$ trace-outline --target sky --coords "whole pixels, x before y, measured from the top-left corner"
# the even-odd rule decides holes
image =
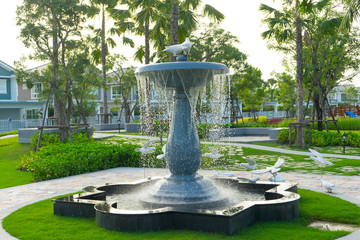
[[[266,0],[203,0],[203,2],[212,5],[226,16],[225,20],[222,22],[221,26],[239,38],[240,42],[237,46],[240,50],[248,56],[248,62],[262,71],[264,80],[270,78],[273,71],[280,72],[284,70],[281,63],[284,56],[280,53],[273,50],[269,50],[266,45],[266,41],[262,39],[261,34],[267,28],[261,23],[261,19],[265,16],[258,10],[260,4],[263,3],[276,7],[280,6],[280,1]],[[29,54],[31,50],[25,48],[18,38],[19,33],[19,29],[16,25],[16,6],[22,3],[22,0],[16,0],[6,1],[2,0],[2,6],[0,9],[0,31],[1,35],[0,42],[0,60],[14,67],[14,61],[19,60],[21,56]],[[130,59],[134,50],[127,49],[126,52],[119,52]],[[32,68],[42,64],[38,62],[28,62],[28,67]],[[356,81],[356,85],[360,86],[360,81]]]

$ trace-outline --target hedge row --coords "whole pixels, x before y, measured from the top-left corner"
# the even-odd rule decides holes
[[[328,146],[341,146],[343,145],[342,136],[337,132],[324,132],[326,131],[320,132],[315,130],[311,130],[311,137],[312,145],[315,146],[319,147]],[[360,147],[360,135],[356,134],[357,133],[347,132],[348,135],[346,143],[345,143],[347,146]],[[288,144],[289,142],[289,129],[285,129],[281,131],[280,132],[278,136],[278,142],[282,144]],[[295,133],[293,129],[292,133],[292,137],[291,142],[294,143],[295,141]],[[308,134],[309,133],[305,132],[306,137],[305,138],[307,145],[308,143]]]
[[[18,143],[18,137],[16,136],[14,137],[4,138],[0,139],[0,147],[2,146],[6,146],[11,145],[17,143]]]
[[[34,181],[39,181],[58,178],[106,169],[118,167],[139,167],[140,157],[139,153],[134,151],[134,149],[140,146],[128,144],[117,145],[113,144],[104,144],[93,142],[87,142],[69,143],[51,144],[40,148],[40,151],[32,152],[28,155],[24,155],[20,160],[19,169],[32,172]]]

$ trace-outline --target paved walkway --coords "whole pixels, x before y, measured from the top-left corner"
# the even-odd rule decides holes
[[[239,142],[235,142],[238,137],[233,137],[235,138],[230,137],[227,142],[218,142],[220,141],[213,142],[205,141],[201,141],[202,144],[213,144],[227,146],[234,146],[251,148],[255,149],[262,150],[277,152],[288,154],[302,155],[307,156],[311,156],[312,154],[308,151],[298,151],[280,148],[272,147],[265,146]],[[98,136],[102,138],[106,136],[111,137],[115,136],[120,137],[136,138],[143,139],[147,139],[151,140],[155,139],[159,139],[158,137],[154,137],[138,135],[130,135],[120,134],[122,135],[116,134],[96,132],[95,132],[93,136],[97,140]],[[355,159],[360,160],[360,156],[347,155],[335,154],[328,154],[324,153],[323,156],[326,157],[342,158],[349,159]],[[255,137],[251,137],[254,141],[259,138]],[[260,138],[260,142],[264,139]]]
[[[153,176],[163,176],[168,174],[167,169],[152,169],[130,168],[117,168],[97,172],[46,181],[8,188],[4,189],[0,189],[0,224],[7,215],[22,207],[38,201],[82,190],[85,186],[94,185],[101,185],[107,183],[128,182],[137,180]],[[360,176],[324,176],[323,178],[332,182],[336,185],[337,189],[332,195],[354,203],[360,206]],[[326,192],[320,186],[320,175],[310,174],[303,174],[281,173],[282,176],[286,178],[287,182],[299,183],[299,188],[309,189],[320,192]],[[221,145],[233,145],[286,153],[302,155],[309,155],[309,152],[301,152],[288,150],[241,143],[215,143]],[[347,236],[340,239],[342,240],[360,240],[360,230],[359,230]],[[8,234],[4,229],[0,228],[0,240],[11,240],[16,239]],[[240,177],[251,178],[251,173],[246,171],[231,172]],[[218,171],[214,171],[200,170],[200,173],[206,176],[210,176]],[[349,158],[355,159],[354,156],[345,156],[330,154],[325,156]],[[129,135],[125,137],[134,137],[148,139],[150,137]],[[266,180],[270,176],[265,175],[261,175],[262,180]],[[100,133],[95,133],[94,137],[107,137],[98,135]],[[356,159],[360,159],[358,156]]]

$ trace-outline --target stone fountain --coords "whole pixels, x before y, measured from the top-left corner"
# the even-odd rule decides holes
[[[95,217],[99,225],[108,229],[124,231],[150,231],[168,229],[186,229],[208,231],[220,231],[231,234],[238,229],[247,226],[256,221],[287,220],[297,218],[299,213],[298,204],[299,196],[296,192],[296,185],[287,183],[272,183],[262,182],[252,183],[244,179],[232,178],[220,178],[208,179],[197,173],[201,160],[201,147],[192,114],[192,106],[199,90],[219,75],[228,73],[228,69],[225,65],[217,63],[189,62],[186,56],[179,56],[176,62],[147,65],[137,69],[136,74],[137,78],[153,81],[161,88],[173,90],[173,110],[169,136],[167,141],[166,158],[170,172],[170,176],[142,180],[135,183],[125,183],[85,188],[85,193],[54,200],[54,213],[60,215],[86,217]],[[125,207],[126,196],[130,196],[130,202],[137,202],[135,207],[131,205]]]

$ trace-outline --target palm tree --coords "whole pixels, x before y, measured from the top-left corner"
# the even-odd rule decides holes
[[[270,29],[262,34],[263,38],[274,39],[280,44],[287,43],[295,41],[296,49],[296,71],[297,93],[297,115],[299,124],[304,122],[303,99],[303,57],[302,34],[302,28],[303,22],[301,18],[301,11],[300,4],[299,0],[295,0],[295,5],[292,0],[285,0],[285,5],[290,8],[288,9],[285,8],[283,12],[277,10],[271,7],[264,4],[260,4],[260,10],[269,15],[264,21]],[[305,134],[304,127],[299,127],[299,129],[296,140],[296,145],[301,145],[305,147]]]
[[[196,28],[197,24],[197,19],[196,12],[199,8],[199,7],[203,5],[201,0],[171,0],[172,7],[171,8],[171,40],[171,44],[177,44],[178,40],[182,41]],[[222,13],[210,5],[209,4],[205,4],[202,10],[202,14],[206,16],[210,19],[216,21],[220,22],[226,17]]]
[[[94,38],[94,42],[101,43],[101,50],[99,49],[95,50],[92,54],[94,57],[96,62],[101,59],[102,68],[103,86],[104,84],[103,90],[103,94],[104,100],[103,105],[104,123],[108,123],[108,114],[107,91],[107,78],[106,74],[107,70],[106,63],[106,57],[108,54],[108,44],[113,47],[117,44],[110,38],[106,39],[106,24],[105,26],[106,20],[106,10],[113,8],[118,4],[118,0],[92,0],[91,3],[98,7],[101,13],[101,30],[94,30],[99,34]]]
[[[343,2],[345,3],[346,13],[343,19],[341,26],[341,28],[345,29],[345,30],[349,31],[354,21],[358,19],[360,15],[360,2],[357,0],[344,0]]]

